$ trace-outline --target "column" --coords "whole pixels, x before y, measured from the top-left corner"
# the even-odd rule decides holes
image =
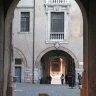
[[[4,15],[3,4],[3,0],[0,0],[0,96],[3,96],[3,93],[4,89],[3,91],[4,84],[3,86],[4,74]]]

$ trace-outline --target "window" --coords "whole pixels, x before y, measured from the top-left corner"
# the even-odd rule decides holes
[[[30,26],[30,13],[28,12],[21,12],[21,25],[20,29],[21,27],[21,32],[29,32]]]
[[[15,64],[18,65],[22,63],[22,62],[21,58],[16,58],[15,60]]]
[[[64,12],[52,12],[51,15],[51,32],[64,32]]]
[[[49,4],[45,4],[46,10],[45,9],[46,13],[47,17],[48,17],[47,22],[47,38],[46,36],[47,40],[46,38],[46,43],[54,43],[54,45],[57,41],[58,45],[60,43],[68,43],[69,41],[69,24],[70,18],[69,20],[70,16],[69,11],[70,6],[70,2],[68,2],[66,3],[65,2],[58,0],[52,0],[52,2],[50,2],[50,0],[45,3],[47,3]],[[65,3],[65,4],[64,5],[61,3]],[[53,2],[54,4],[51,3]]]
[[[51,24],[50,29],[50,40],[64,40],[64,12],[51,12],[51,22],[50,26]]]

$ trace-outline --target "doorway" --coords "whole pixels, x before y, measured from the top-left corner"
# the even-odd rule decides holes
[[[15,72],[16,82],[20,83],[21,81],[21,67],[19,67],[15,66]]]
[[[46,85],[46,78],[47,76],[51,76],[52,80],[51,79],[51,84],[61,84],[61,82],[60,78],[63,73],[65,78],[66,75],[68,75],[68,77],[72,77],[70,79],[70,81],[74,86],[76,82],[76,73],[77,75],[76,70],[75,64],[76,65],[73,58],[72,59],[72,55],[71,57],[67,52],[60,50],[52,50],[48,52],[43,55],[40,62],[41,62],[40,73],[41,71],[40,75],[41,73],[40,79],[42,76],[45,81],[44,82]],[[64,83],[66,83],[65,80]]]

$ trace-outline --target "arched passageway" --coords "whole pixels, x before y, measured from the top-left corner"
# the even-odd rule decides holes
[[[89,74],[87,78],[88,78],[90,87],[88,88],[88,86],[86,87],[89,89],[87,91],[85,90],[87,92],[89,90],[90,92],[87,94],[90,96],[94,96],[96,95],[95,88],[96,90],[95,86],[96,88],[95,84],[96,78],[95,74],[96,76],[95,71],[96,67],[95,65],[96,61],[95,56],[96,58],[95,54],[96,55],[95,51],[96,51],[96,27],[95,29],[96,25],[95,27],[96,23],[96,15],[94,10],[96,7],[96,0],[77,0],[75,0],[79,2],[80,1],[82,2],[82,4],[84,7],[86,11],[88,19],[89,30],[86,32],[84,32],[84,38],[85,36],[84,43],[85,45],[86,43],[84,50],[85,55],[84,57],[84,61],[85,65],[87,65],[87,69],[89,65],[89,70],[87,70],[88,75]],[[6,15],[8,11],[7,11],[13,1],[13,5],[15,1],[19,1],[20,0],[14,0],[14,1],[12,0],[6,1],[8,0],[1,0],[0,3],[0,8],[1,6],[0,10],[1,14],[0,23],[0,30],[1,28],[0,37],[1,35],[0,42],[1,42],[0,45],[1,45],[0,50],[1,55],[0,56],[1,60],[0,62],[1,66],[0,64],[1,76],[0,74],[1,79],[1,83],[0,88],[1,88],[0,92],[0,96],[3,96],[3,90],[5,90],[4,93],[6,93],[6,86],[5,87],[4,89],[2,85],[4,83],[6,85],[6,80],[7,82],[6,75],[4,75],[8,72],[9,68],[3,65],[4,63],[4,51],[3,49],[5,44],[4,42],[4,38],[2,37],[6,36],[2,33],[4,33],[4,24],[6,16]],[[9,65],[10,63],[9,61],[8,63],[5,57],[6,64],[5,62],[5,65]],[[8,71],[4,73],[4,67],[6,71],[7,70]],[[86,24],[86,20],[85,22],[84,20],[85,24],[84,26],[86,26],[87,22]],[[3,81],[4,77],[5,79],[3,83]],[[13,10],[13,7],[10,8]],[[7,60],[9,56],[10,55],[8,55]],[[9,30],[8,34],[10,32]],[[8,47],[10,50],[9,46]],[[94,74],[91,73],[93,72]],[[90,77],[92,76],[93,78]],[[86,68],[86,66],[84,67]],[[92,87],[91,85],[92,83]],[[86,96],[85,94],[84,96]]]
[[[76,81],[76,69],[75,65],[76,65],[74,61],[74,58],[66,52],[61,50],[52,50],[48,52],[43,55],[40,61],[39,69],[40,75],[39,73],[40,78],[43,78],[43,80],[46,80],[40,83],[46,83],[57,84],[61,84],[61,82],[60,78],[63,73],[65,78],[66,74],[68,77],[73,77],[71,78],[70,78],[70,82],[74,85]],[[49,76],[51,76],[51,80],[52,78],[51,82],[47,82],[49,81],[45,79]]]
[[[11,37],[9,36],[7,36],[7,39]],[[7,52],[4,53],[9,54]],[[6,43],[6,45],[5,48],[7,45]],[[5,61],[8,63],[6,60]],[[9,11],[9,13],[10,13],[10,12]],[[9,20],[8,19],[8,21],[9,21]],[[7,21],[6,20],[6,22],[7,22]],[[7,28],[6,27],[6,29],[7,29]],[[9,32],[8,31],[8,33],[9,33]],[[10,49],[10,48],[9,47],[9,49]],[[6,54],[6,56],[7,56],[7,55]],[[6,58],[5,57],[5,59],[6,59]]]

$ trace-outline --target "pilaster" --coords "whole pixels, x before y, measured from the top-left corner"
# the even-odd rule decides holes
[[[3,83],[4,85],[4,80],[3,82],[4,78],[4,58],[3,60],[4,54],[4,12],[3,8],[4,10],[3,6],[4,8],[3,4],[3,0],[0,0],[0,96],[3,96],[4,88],[3,90],[4,86]]]

